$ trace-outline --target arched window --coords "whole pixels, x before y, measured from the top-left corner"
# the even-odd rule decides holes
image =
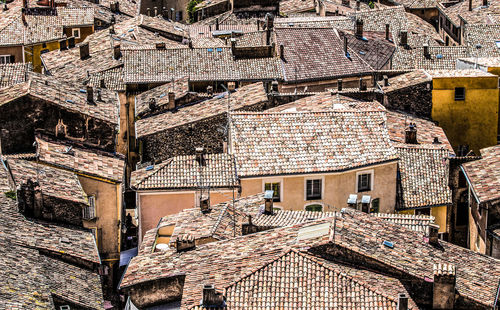
[[[308,211],[322,212],[323,210],[323,205],[319,204],[313,204],[305,206],[305,210]]]

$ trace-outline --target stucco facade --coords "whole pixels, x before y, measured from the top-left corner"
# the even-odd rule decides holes
[[[426,208],[422,208],[425,209],[430,209],[429,214],[434,217],[434,224],[439,225],[439,233],[443,233],[447,232],[447,223],[448,207],[446,206],[434,206],[436,207]],[[418,214],[420,213],[416,210],[423,210],[421,209],[413,209],[409,210],[405,210],[399,211],[396,213],[403,214],[408,214],[413,215]]]
[[[457,150],[459,145],[468,145],[471,150],[478,154],[480,149],[490,146],[495,145],[497,142],[499,99],[498,76],[483,77],[459,77],[433,78],[432,103],[432,119],[439,122],[439,126],[445,130],[446,134],[454,149]],[[455,100],[455,94],[456,88],[465,88],[465,99],[459,101]]]
[[[245,178],[241,179],[241,196],[245,197],[263,192],[265,188],[265,183],[273,183],[280,182],[280,201],[274,202],[275,207],[290,210],[303,210],[309,205],[323,205],[323,211],[338,211],[347,206],[347,201],[350,194],[357,194],[359,201],[363,195],[370,195],[372,199],[380,199],[379,212],[384,213],[394,213],[396,197],[396,186],[397,162],[390,162],[384,164],[346,171],[345,172],[317,174],[251,178]],[[316,200],[307,200],[306,193],[306,181],[316,179],[322,179],[322,199]],[[357,192],[357,176],[362,173],[372,173],[371,191]]]

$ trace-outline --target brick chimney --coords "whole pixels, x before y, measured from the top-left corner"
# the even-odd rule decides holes
[[[383,78],[383,82],[384,80],[383,85],[386,86],[384,87],[389,86],[389,79],[387,75],[384,75]]]
[[[231,44],[231,51],[233,55],[235,54],[236,46],[236,40],[235,38],[231,38],[230,40]]]
[[[152,112],[156,111],[157,107],[156,103],[156,99],[154,98],[150,98],[148,105],[149,105],[149,110]]]
[[[410,144],[418,144],[417,139],[417,129],[415,124],[414,123],[410,123],[405,129],[405,143]]]
[[[275,80],[273,80],[271,84],[271,89],[273,93],[278,93],[279,91],[278,86],[279,88],[279,85],[277,81]]]
[[[232,81],[231,81],[227,83],[228,90],[230,91],[234,91],[236,88],[236,82]]]
[[[68,48],[70,48],[70,49],[75,47],[75,38],[76,37],[72,36],[68,38]]]
[[[175,93],[173,92],[169,92],[168,94],[168,98],[167,109],[170,110],[174,109],[176,108],[175,99]]]
[[[121,46],[118,42],[118,44],[114,45],[113,50],[113,58],[117,60],[118,59],[121,57]]]
[[[483,6],[488,6],[488,0],[483,0]]]
[[[279,46],[279,55],[281,60],[282,60],[286,59],[284,57],[284,46],[285,45],[281,44]]]
[[[60,51],[66,50],[67,48],[67,43],[66,39],[61,40],[59,41],[60,47]]]
[[[210,284],[205,284],[203,288],[203,296],[202,303],[204,308],[223,308],[225,304],[224,298],[223,294],[220,293],[215,291],[214,285]]]
[[[388,40],[389,40],[390,36],[390,24],[386,24],[385,27],[385,39]]]
[[[337,82],[337,87],[338,91],[342,91],[343,87],[343,81],[342,79],[338,79]]]
[[[429,59],[430,57],[429,45],[426,43],[422,45],[424,46],[423,47],[424,57]]]
[[[206,162],[205,161],[205,157],[204,148],[202,147],[196,147],[195,150],[196,156],[196,160],[200,166],[205,166]]]
[[[211,211],[210,204],[210,200],[208,196],[202,196],[204,195],[200,196],[200,202],[199,200],[200,205],[200,209],[202,213],[207,213]]]
[[[356,37],[360,38],[363,37],[363,25],[364,23],[362,19],[356,19],[356,24],[355,33]]]
[[[90,56],[89,51],[89,43],[81,43],[79,49],[80,47],[80,59],[83,60],[87,59]]]
[[[86,88],[87,98],[87,102],[90,103],[94,103],[94,98],[93,87],[91,86],[87,86]]]
[[[408,297],[406,294],[402,293],[401,292],[398,296],[397,310],[408,310]]]
[[[365,91],[367,90],[367,86],[365,81],[361,78],[359,80],[359,90],[361,91]]]
[[[454,309],[455,299],[456,273],[456,269],[454,265],[443,263],[434,264],[433,269],[434,276],[433,283],[433,309]]]
[[[472,11],[473,3],[472,4],[473,0],[469,0],[469,11]]]
[[[400,33],[400,45],[404,45],[404,46],[408,44],[408,34],[406,30],[402,30]]]

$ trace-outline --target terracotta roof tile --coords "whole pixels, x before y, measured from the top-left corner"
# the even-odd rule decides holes
[[[477,200],[481,203],[499,199],[500,195],[500,146],[493,146],[481,150],[482,159],[464,164],[462,166],[471,184],[473,192]]]
[[[2,88],[9,87],[15,84],[22,83],[26,81],[28,74],[32,69],[31,63],[14,63],[10,64],[0,64],[0,89]]]
[[[324,111],[322,112],[242,113],[232,113],[231,134],[232,151],[236,158],[239,177],[247,177],[261,175],[279,175],[283,174],[339,171],[389,161],[396,159],[396,153],[390,144],[386,126],[385,112],[344,112]]]
[[[187,77],[183,77],[185,78],[180,78],[165,84],[144,92],[136,96],[135,103],[135,112],[137,116],[141,115],[149,110],[149,104],[151,99],[154,99],[157,106],[160,107],[167,105],[169,100],[168,95],[169,92],[174,92],[176,100],[186,95],[189,91],[189,81]]]

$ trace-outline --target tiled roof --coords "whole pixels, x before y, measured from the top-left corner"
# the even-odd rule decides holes
[[[382,86],[383,93],[389,93],[393,91],[402,89],[413,86],[418,84],[432,81],[431,75],[427,74],[425,70],[419,69],[420,70],[415,70],[393,77],[389,79],[389,86]],[[381,83],[383,82],[378,82]]]
[[[339,31],[340,38],[343,42],[345,36],[348,38],[348,46],[373,68],[379,70],[389,62],[396,48],[391,38],[390,41],[385,39],[385,32],[375,32],[363,31],[363,38],[358,38],[354,35],[347,32]]]
[[[349,48],[350,59],[344,55],[343,47],[343,43],[335,29],[323,28],[275,28],[276,38],[276,45],[284,45],[284,58],[281,62],[284,80],[288,82],[313,80],[322,79],[331,79],[344,76],[359,76],[374,71],[358,54]]]
[[[127,15],[133,17],[139,14],[139,11],[140,1],[136,0],[100,0],[99,5],[104,6],[109,8],[111,4],[112,3],[117,1],[119,4],[119,12]]]
[[[88,104],[86,90],[78,86],[61,81],[52,77],[32,72],[26,82],[15,85],[9,88],[0,89],[0,105],[4,105],[16,99],[27,95],[44,100],[48,102],[59,106],[64,109],[78,113],[113,124],[118,124],[118,107],[119,109],[118,99],[115,93],[104,89],[100,89],[101,95],[101,100],[98,100],[97,91],[94,91],[94,104]]]
[[[35,161],[30,161],[19,159],[8,159],[7,163],[13,176],[16,187],[29,180],[36,181],[39,183],[43,194],[46,195],[56,197],[65,200],[72,201],[84,204],[87,204],[87,199],[85,194],[77,177],[74,173],[40,164]]]
[[[440,10],[457,26],[461,25],[461,19],[465,21],[465,23],[472,24],[486,23],[490,21],[488,14],[496,14],[500,13],[500,5],[497,1],[491,0],[488,1],[489,5],[487,6],[483,6],[483,0],[472,0],[472,11],[469,11],[469,1],[461,1],[454,5],[448,7],[440,6]]]
[[[282,0],[284,1],[280,1],[280,5],[279,6],[280,12],[285,14],[299,12],[311,11],[315,9],[315,2],[312,0]]]
[[[113,16],[116,22],[121,22],[125,20],[131,18],[128,16],[123,14],[117,13],[112,12],[109,6],[104,6],[100,4],[96,4],[96,3],[84,0],[71,0],[66,3],[66,7],[80,8],[85,7],[91,7],[94,11],[94,19],[106,22],[106,23],[111,24]],[[60,3],[57,0],[56,3]],[[63,2],[65,1],[60,1]]]
[[[152,31],[161,32],[166,34],[170,34],[175,35],[181,37],[188,37],[189,33],[186,25],[179,23],[173,22],[169,20],[165,20],[162,16],[155,17],[151,17],[146,15],[140,15],[140,21],[139,25],[142,27]]]
[[[434,122],[403,113],[394,111],[387,111],[387,125],[391,141],[398,143],[405,143],[405,130],[410,123],[414,123],[416,125],[417,133],[417,142],[420,144],[433,144],[436,136],[439,142],[436,146],[443,146],[450,154],[454,154],[453,149],[443,129],[435,124]]]
[[[100,263],[98,251],[92,233],[81,228],[60,226],[43,221],[33,221],[29,220],[19,213],[16,202],[6,197],[2,192],[0,195],[0,209],[2,212],[2,216],[0,220],[0,239],[10,239],[17,244],[27,247],[67,255],[90,262],[96,263]]]
[[[277,18],[275,19],[274,26],[276,29],[279,28],[335,28],[353,30],[354,24],[351,18],[343,16],[331,16],[323,17],[315,16],[309,17],[299,17]]]
[[[12,85],[25,82],[28,74],[32,69],[31,63],[14,63],[10,64],[0,64],[0,89],[3,88],[12,86]]]
[[[435,219],[433,216],[422,215],[402,214],[393,214],[377,213],[373,213],[370,215],[378,217],[395,224],[401,225],[407,229],[427,234],[428,230],[429,224],[433,224]]]
[[[97,88],[101,88],[101,82],[103,79],[105,88],[109,90],[118,91],[122,92],[126,90],[126,86],[123,82],[123,66],[120,66],[113,68],[97,72],[91,74],[87,85]]]
[[[225,22],[221,19],[219,19],[219,31],[236,31],[244,33],[242,34],[248,33],[255,32],[259,30],[255,21],[252,23],[247,20],[242,20],[235,23],[229,22]],[[214,20],[206,19],[200,22],[193,24],[188,27],[190,38],[206,37],[211,37],[216,28]],[[218,18],[214,16],[213,19]]]
[[[500,146],[493,146],[481,150],[482,159],[466,163],[462,165],[463,168],[471,185],[474,194],[477,200],[481,203],[499,199],[500,197]]]
[[[70,170],[80,174],[99,177],[118,182],[122,182],[124,173],[125,161],[121,156],[99,150],[95,150],[78,146],[74,144],[68,144],[62,141],[58,141],[45,137],[37,137],[36,139],[38,152],[40,161],[57,167]]]
[[[341,0],[323,0],[321,1],[326,13],[335,13],[341,15],[346,15],[357,10],[357,4],[355,0],[351,0],[348,5],[344,5]],[[364,2],[360,2],[360,9],[363,10],[370,9],[368,3]],[[381,6],[381,4],[376,2],[374,4],[374,8]]]
[[[472,57],[468,58],[463,58],[459,60],[471,64],[476,64],[477,62],[478,67],[500,67],[500,57],[480,57],[478,58]]]
[[[172,128],[227,113],[228,109],[228,94],[224,93],[213,98],[202,102],[187,106],[182,107],[170,112],[166,112],[147,118],[136,121],[136,133],[138,138],[166,130]],[[267,95],[262,83],[255,83],[239,88],[230,94],[230,110],[243,110],[248,107],[267,101]]]
[[[470,55],[468,48],[463,46],[429,46],[429,56],[427,57],[424,56],[424,48],[422,47],[413,50],[415,64],[414,69],[438,70],[454,70],[456,65],[456,60],[460,58],[464,58]]]
[[[406,8],[415,9],[422,9],[437,8],[437,6],[439,2],[439,0],[390,0],[391,3],[397,5],[402,5]]]
[[[166,82],[179,78],[187,76],[190,81],[243,81],[281,79],[281,74],[279,68],[279,61],[277,57],[256,58],[244,59],[234,59],[230,48],[226,47],[218,48],[169,49],[163,50],[153,49],[135,50],[127,50],[123,52],[125,68],[124,66],[125,75],[124,80],[126,84],[133,83],[143,83]]]
[[[187,77],[183,77],[185,78],[180,78],[142,93],[136,96],[135,103],[135,115],[141,115],[149,110],[149,103],[151,99],[154,99],[157,106],[160,107],[167,105],[169,100],[168,95],[169,92],[174,92],[176,100],[186,95],[189,91],[189,81]]]
[[[326,111],[324,112],[240,113],[233,113],[231,119],[231,150],[237,159],[238,176],[247,177],[261,175],[275,175],[303,173],[340,171],[395,160],[397,155],[390,144],[386,126],[385,112],[340,112]]]
[[[500,48],[498,47],[496,42],[500,41],[500,24],[491,25],[489,24],[466,24],[464,27],[464,41],[463,43],[469,47],[471,51],[471,56],[475,56],[479,54],[479,56],[484,57],[500,57]],[[480,44],[481,48],[477,50],[476,46]]]
[[[252,224],[258,226],[274,228],[293,225],[315,220],[334,216],[336,212],[322,212],[310,211],[282,210],[278,210],[274,212],[274,214],[270,215],[260,212],[252,217]],[[263,200],[260,202],[263,203]]]
[[[397,145],[396,149],[400,158],[399,167],[402,188],[403,204],[399,207],[406,209],[445,205],[451,204],[451,191],[448,185],[449,181],[449,163],[447,159],[449,155],[449,151],[440,146],[430,145],[407,145]]]
[[[219,154],[205,154],[205,166],[201,166],[196,159],[196,155],[191,155],[179,156],[171,158],[162,163],[155,165],[152,170],[150,167],[143,168],[133,172],[131,183],[133,187],[139,190],[184,188],[193,188],[204,187],[221,188],[238,186],[234,164],[234,158],[230,154],[223,153]]]
[[[185,274],[181,308],[184,309],[199,305],[202,293],[201,284],[211,283],[217,288],[227,288],[246,276],[265,269],[266,265],[273,263],[293,249],[315,256],[330,253],[340,253],[332,257],[336,260],[348,262],[353,265],[374,261],[373,266],[388,265],[393,271],[402,273],[402,279],[406,279],[410,276],[423,283],[428,279],[433,279],[433,265],[448,263],[456,266],[456,288],[459,295],[464,298],[475,301],[486,307],[491,307],[495,300],[500,272],[500,267],[495,259],[440,240],[440,246],[436,247],[428,243],[422,236],[422,232],[415,232],[382,219],[349,209],[338,213],[335,220],[331,218],[275,229],[217,242],[202,245],[193,250],[181,253],[163,252],[147,253],[133,258],[119,286],[123,289],[146,282]],[[325,226],[324,232],[310,235],[305,232]],[[394,246],[390,248],[382,246],[383,241],[392,241]],[[356,255],[342,256],[343,249],[354,252]],[[393,290],[381,289],[381,293]],[[377,275],[375,280],[383,278]],[[397,296],[386,296],[393,299]],[[358,254],[362,257],[356,260]],[[362,275],[356,278],[363,279]],[[388,271],[386,266],[384,272]]]
[[[443,78],[464,77],[493,77],[497,75],[477,69],[463,69],[461,70],[427,70],[426,72],[433,78]]]

